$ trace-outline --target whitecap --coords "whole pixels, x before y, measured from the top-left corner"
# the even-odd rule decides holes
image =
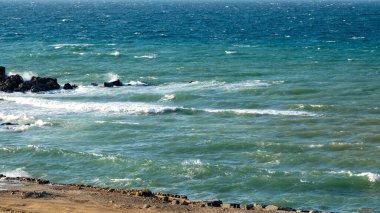
[[[149,84],[139,81],[130,81],[126,83],[126,85],[131,86],[146,86]]]
[[[28,121],[35,118],[31,117],[30,117],[25,114],[26,113],[14,114],[8,114],[0,113],[0,120],[4,122],[11,122],[22,121],[26,122],[24,121]]]
[[[236,54],[238,52],[236,51],[225,51],[225,54],[229,55],[232,54]]]
[[[64,44],[58,44],[50,45],[55,49],[59,49],[68,47],[72,48],[79,47],[84,47],[93,46],[93,44],[81,43],[76,44],[76,43],[68,43]]]
[[[203,165],[203,162],[199,159],[191,159],[189,160],[185,160],[180,164],[185,165]]]
[[[357,174],[356,175],[356,176],[361,177],[365,177],[371,182],[376,182],[380,177],[380,175],[378,174],[373,173],[369,172],[365,172]]]
[[[72,112],[91,112],[114,113],[139,114],[151,114],[164,113],[169,111],[175,111],[179,109],[185,109],[181,107],[174,107],[155,104],[151,104],[138,102],[109,102],[105,103],[95,102],[81,102],[59,101],[43,99],[39,98],[19,97],[4,97],[4,99],[8,101],[12,101],[18,104],[26,105],[43,108],[55,110],[66,110]]]
[[[155,54],[148,54],[146,55],[138,56],[134,56],[134,58],[138,59],[141,58],[154,59],[158,56]]]
[[[7,177],[28,177],[30,176],[29,173],[24,170],[24,168],[16,168],[15,170],[7,171],[0,171],[0,174],[2,174],[6,176]]]
[[[114,73],[107,73],[106,75],[109,82],[118,80],[119,79],[120,79],[119,75]]]
[[[114,57],[120,56],[120,52],[119,51],[115,51],[113,52],[109,55],[116,56]]]
[[[9,72],[9,75],[16,75],[16,74],[20,75],[23,79],[25,81],[32,80],[30,79],[34,76],[39,76],[31,71],[27,71],[25,72],[20,72],[22,73],[16,72]]]
[[[354,176],[359,177],[365,177],[370,182],[376,182],[380,177],[380,175],[375,173],[370,172],[354,173],[350,171],[344,170],[340,170],[342,171],[332,171],[328,173],[335,174],[341,174],[346,175],[350,177]]]
[[[163,96],[160,100],[162,102],[167,102],[172,101],[175,97],[175,95],[173,94],[167,94]]]
[[[361,36],[354,36],[350,38],[353,40],[358,40],[365,39],[365,37]]]
[[[122,121],[112,121],[111,123],[115,124],[119,124],[132,125],[140,125],[140,124],[136,122]]]
[[[228,113],[243,114],[247,114],[266,115],[275,115],[294,116],[317,116],[317,114],[303,111],[283,110],[260,109],[204,109],[204,111],[214,113]]]

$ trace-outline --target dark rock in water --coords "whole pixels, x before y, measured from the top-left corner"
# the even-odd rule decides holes
[[[91,83],[92,86],[98,86],[98,84],[96,83]]]
[[[114,85],[113,84],[108,82],[104,82],[104,87],[113,87]]]
[[[19,124],[8,122],[4,123],[1,123],[0,125],[3,126],[17,125]]]
[[[20,84],[18,88],[15,89],[15,91],[24,92],[31,90],[31,89],[33,85],[31,81],[24,81],[24,82]]]
[[[1,66],[0,67],[0,81],[1,81],[6,78],[6,72],[4,71],[6,71],[5,67]]]
[[[68,90],[70,90],[76,88],[78,87],[76,85],[72,85],[68,83],[66,83],[63,88],[63,89]]]
[[[0,178],[7,177],[5,175],[1,174],[0,173]]]
[[[220,200],[208,200],[210,201],[206,201],[206,205],[212,207],[219,207],[224,203]]]
[[[117,81],[108,82],[104,82],[104,87],[108,87],[119,86],[123,86],[123,85],[119,79],[115,80]]]
[[[46,91],[55,90],[60,88],[60,86],[57,82],[57,79],[53,78],[32,77],[31,81],[33,86],[31,87],[31,91],[33,92],[37,92]]]
[[[20,84],[24,82],[22,77],[21,76],[17,74],[18,75],[12,75],[5,78],[0,84],[0,91],[8,92],[12,92],[17,88],[18,88]]]

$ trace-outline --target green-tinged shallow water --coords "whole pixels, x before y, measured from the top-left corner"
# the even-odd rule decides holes
[[[380,5],[378,1],[312,2],[197,1],[149,2],[126,1],[110,2],[8,2],[0,1],[0,65],[7,67],[7,74],[21,74],[26,81],[34,75],[56,77],[61,85],[68,82],[80,85],[75,91],[59,90],[41,94],[25,93],[0,93],[0,123],[10,122],[20,124],[13,126],[0,126],[0,173],[9,176],[28,176],[48,179],[53,182],[90,184],[100,186],[147,188],[158,191],[189,195],[191,199],[219,198],[226,202],[257,203],[268,203],[295,208],[353,212],[368,209],[380,212],[380,85]],[[118,79],[131,86],[104,88],[103,82]]]

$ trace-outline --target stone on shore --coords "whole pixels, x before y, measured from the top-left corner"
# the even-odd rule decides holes
[[[221,207],[225,209],[234,208],[240,208],[240,204],[234,203],[225,203],[227,204],[222,204]]]

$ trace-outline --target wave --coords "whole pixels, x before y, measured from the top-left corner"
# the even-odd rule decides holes
[[[6,176],[7,177],[30,177],[29,173],[24,170],[26,168],[17,168],[13,170],[4,171],[0,171],[0,174],[2,174]]]
[[[195,80],[188,82],[175,82],[162,84],[151,88],[146,88],[149,92],[156,93],[163,93],[168,94],[166,93],[185,92],[191,91],[214,90],[221,90],[229,92],[241,91],[242,90],[248,90],[271,86],[272,85],[283,84],[285,81],[273,81],[255,80],[251,80],[239,82],[233,82],[233,83],[221,81],[200,81]]]
[[[341,171],[332,171],[328,173],[332,174],[336,174],[345,175],[351,177],[362,177],[366,178],[369,182],[375,182],[379,180],[380,179],[380,175],[375,173],[369,172],[354,173],[350,171],[343,170]]]
[[[175,97],[175,95],[173,94],[167,94],[163,96],[160,100],[162,102],[168,102],[172,101]]]
[[[226,113],[245,114],[265,115],[275,115],[294,116],[310,116],[314,117],[319,115],[318,114],[306,112],[304,111],[282,110],[262,109],[205,109],[206,112],[217,113]]]
[[[176,106],[169,106],[157,104],[152,104],[140,102],[108,102],[104,103],[98,102],[82,102],[50,100],[38,98],[26,97],[3,97],[4,100],[14,102],[18,104],[25,105],[54,110],[64,110],[70,112],[91,112],[114,113],[139,114],[158,114],[176,112],[197,112],[220,113],[248,114],[263,115],[273,115],[296,116],[318,116],[318,114],[302,111],[285,110],[263,109],[204,109],[188,108]]]
[[[109,54],[112,56],[116,56],[114,57],[120,56],[120,52],[119,51],[115,51]]]
[[[158,56],[155,54],[148,54],[146,55],[138,56],[134,56],[134,58],[138,59],[141,58],[154,59]]]
[[[107,78],[109,82],[118,80],[119,78],[120,80],[120,76],[118,74],[112,73],[108,73],[106,74],[106,78]]]
[[[39,76],[31,71],[27,71],[25,72],[9,72],[9,75],[16,75],[16,74],[20,75],[23,79],[25,81],[32,80],[30,79],[34,76]]]
[[[4,97],[3,99],[7,101],[11,101],[20,104],[25,105],[56,110],[64,110],[72,112],[94,112],[92,111],[107,113],[113,113],[142,114],[154,114],[177,111],[183,109],[182,107],[176,107],[166,106],[155,104],[151,104],[136,102],[109,102],[105,103],[95,102],[85,102],[59,101],[43,99],[38,98],[22,97]]]
[[[232,54],[236,54],[238,52],[236,51],[225,51],[225,54],[229,55]]]
[[[79,43],[67,43],[65,44],[59,44],[49,45],[51,46],[55,49],[68,48],[80,48],[92,46],[95,44]]]

